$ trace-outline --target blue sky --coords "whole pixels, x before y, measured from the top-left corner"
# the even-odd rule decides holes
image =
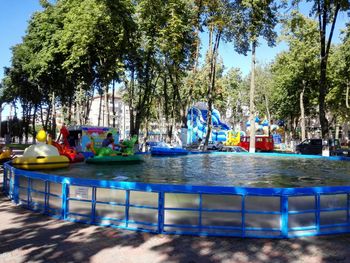
[[[234,67],[239,68],[244,75],[249,74],[251,66],[251,57],[249,53],[245,56],[239,54],[234,51],[233,43],[227,43],[221,42],[220,45],[221,45],[219,49],[220,55],[226,68]],[[272,61],[278,53],[288,48],[285,42],[277,41],[276,47],[268,47],[265,40],[260,41],[260,46],[256,49],[257,62],[262,64],[266,64]],[[345,24],[350,22],[348,15],[344,11],[338,14],[337,22],[332,40],[333,44],[341,42],[341,31],[345,28]],[[305,15],[309,17],[310,3],[304,3],[299,5],[300,11]],[[202,35],[202,40],[203,44],[202,53],[206,46],[208,46],[208,33]],[[276,30],[279,31],[279,25]]]
[[[0,80],[3,76],[3,67],[10,65],[11,57],[11,47],[21,42],[22,35],[24,36],[28,21],[33,13],[34,12],[40,10],[39,0],[0,0]],[[250,70],[250,65],[251,59],[249,55],[247,56],[240,55],[235,52],[231,43],[221,43],[220,50],[220,55],[223,59],[226,68],[235,67],[240,68],[244,75],[248,74]],[[262,41],[260,46],[257,50],[257,58],[259,63],[268,63],[280,52],[287,48],[283,42],[272,48],[268,47],[264,41]],[[339,42],[339,33],[341,28],[344,28],[345,23],[350,21],[345,13],[340,13],[337,24],[336,33],[334,37],[334,41],[335,43]],[[202,53],[204,54],[207,43],[207,34],[202,34],[202,40],[203,44]],[[307,14],[308,7],[303,6],[302,9]]]
[[[27,23],[31,16],[34,12],[40,10],[39,0],[0,0],[0,80],[3,76],[3,68],[6,66],[10,66],[11,56],[11,52],[10,48],[15,45],[21,42],[23,36],[27,27]]]

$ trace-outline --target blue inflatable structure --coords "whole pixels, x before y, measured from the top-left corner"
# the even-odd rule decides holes
[[[207,117],[208,111],[206,107],[197,107],[193,106],[188,110],[187,121],[188,132],[187,141],[189,144],[197,141],[200,139],[204,140],[207,130]],[[211,135],[211,140],[214,141],[221,142],[226,141],[227,137],[227,132],[231,128],[226,124],[221,121],[221,117],[219,111],[213,108],[212,115],[212,124],[214,128]]]

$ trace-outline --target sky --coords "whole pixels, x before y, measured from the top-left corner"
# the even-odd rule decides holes
[[[41,10],[41,7],[38,0],[0,0],[0,81],[3,77],[3,68],[11,65],[11,47],[21,42],[22,38],[25,34],[28,22],[34,12]],[[237,54],[234,50],[232,43],[227,43],[221,42],[219,50],[220,55],[222,58],[226,69],[233,67],[240,68],[241,72],[245,75],[249,74],[250,68],[251,58],[249,54],[246,56]],[[278,53],[288,48],[285,43],[280,43],[276,46],[272,48],[268,47],[264,41],[261,41],[261,44],[257,50],[257,62],[264,64],[271,62]],[[346,13],[340,13],[337,21],[333,44],[334,43],[340,43],[340,32],[346,23],[350,21]],[[203,33],[201,36],[203,45],[201,52],[203,55],[207,46],[208,38],[207,34]],[[308,14],[309,6],[302,6],[301,10],[304,14]]]
[[[21,42],[26,30],[28,22],[33,13],[41,9],[41,7],[38,0],[0,0],[0,80],[3,76],[3,68],[11,65],[11,47]]]

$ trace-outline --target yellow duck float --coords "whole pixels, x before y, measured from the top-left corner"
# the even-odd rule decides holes
[[[47,136],[45,130],[40,130],[37,135],[36,138],[38,142],[36,145],[32,145],[25,149],[22,157],[15,158],[12,162],[13,165],[18,168],[29,170],[54,169],[67,167],[69,164],[69,159],[65,156],[60,155],[57,148],[51,145],[46,144],[46,140]]]

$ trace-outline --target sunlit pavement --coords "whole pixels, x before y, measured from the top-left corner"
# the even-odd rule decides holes
[[[105,228],[61,221],[31,212],[13,204],[4,195],[0,194],[0,262],[104,262],[195,262],[252,262],[256,263],[263,262],[350,262],[350,235],[343,235],[284,240],[256,239],[226,238],[157,235]],[[0,176],[0,185],[2,182],[2,176]]]

